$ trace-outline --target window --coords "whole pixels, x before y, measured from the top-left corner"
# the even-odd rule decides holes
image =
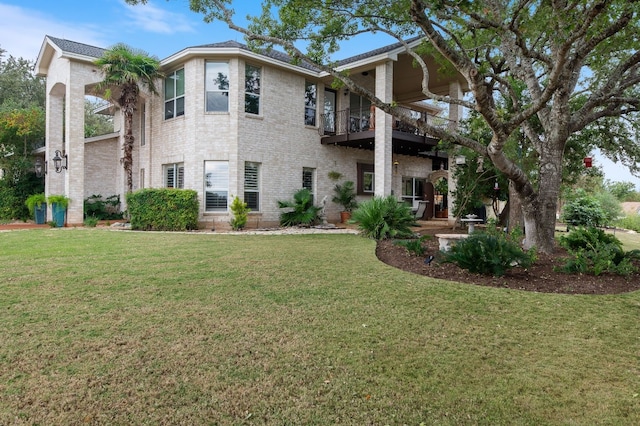
[[[375,191],[375,177],[374,168],[373,164],[369,164],[357,163],[357,174],[358,178],[357,185],[357,193],[363,195],[372,195]]]
[[[305,125],[314,126],[316,125],[316,102],[317,90],[316,85],[310,82],[305,81]]]
[[[349,113],[350,115],[349,120],[350,132],[352,133],[369,130],[370,128],[370,117],[371,113],[370,111],[371,103],[368,99],[354,93],[350,93],[350,109]]]
[[[422,200],[424,196],[425,190],[426,180],[424,179],[408,177],[402,177],[402,199],[407,202],[413,207],[417,207],[417,201]]]
[[[261,68],[249,65],[245,65],[245,112],[258,115],[260,111],[260,97],[261,75]]]
[[[165,79],[165,119],[169,119],[184,115],[185,101],[184,97],[185,91],[184,69],[181,69],[169,74]]]
[[[302,177],[302,188],[307,189],[311,192],[312,196],[312,201],[313,203],[314,185],[314,179],[315,169],[311,168],[303,168]]]
[[[205,211],[210,212],[223,211],[227,211],[229,180],[229,170],[227,161],[205,161]]]
[[[142,105],[140,117],[140,145],[143,146],[145,145],[146,141],[145,126],[146,128],[146,104],[143,103]]]
[[[184,188],[184,165],[181,163],[176,163],[172,164],[164,165],[165,187],[170,188]]]
[[[146,169],[142,168],[140,170],[140,179],[139,188],[145,188],[145,170]]]
[[[244,183],[244,201],[251,210],[255,211],[259,211],[260,203],[260,194],[259,190],[260,184],[259,176],[260,166],[258,163],[249,162],[245,162]]]
[[[228,112],[229,106],[229,89],[230,85],[229,76],[229,64],[226,62],[211,62],[207,61],[205,73],[206,109],[207,112]]]

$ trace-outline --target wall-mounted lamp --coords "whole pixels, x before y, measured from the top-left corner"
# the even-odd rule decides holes
[[[44,164],[41,159],[37,157],[34,164],[36,177],[40,178],[45,174],[47,174],[47,163],[45,160]]]
[[[68,171],[68,158],[67,154],[60,153],[62,152],[58,150],[56,150],[54,156],[52,160],[54,162],[54,166],[56,173],[60,173],[63,169]]]
[[[398,167],[399,163],[397,160],[393,162],[394,169],[394,173],[397,174],[398,172]]]

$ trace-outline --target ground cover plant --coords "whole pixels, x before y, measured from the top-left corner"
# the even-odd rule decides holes
[[[0,340],[0,424],[444,424],[637,424],[640,420],[637,323],[640,292],[603,296],[545,294],[460,284],[407,273],[380,262],[375,255],[376,241],[352,235],[231,235],[111,231],[104,229],[41,229],[0,233]]]

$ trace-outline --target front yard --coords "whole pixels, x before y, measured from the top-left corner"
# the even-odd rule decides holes
[[[640,292],[608,296],[555,295],[491,288],[442,281],[403,272],[377,261],[374,242],[354,235],[261,235],[253,236],[122,232],[103,229],[41,229],[0,233],[0,339],[0,424],[421,424],[640,424],[640,375],[638,327],[640,315]]]

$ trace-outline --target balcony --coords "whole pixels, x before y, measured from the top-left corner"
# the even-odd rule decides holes
[[[349,109],[320,115],[319,132],[322,138],[321,143],[325,145],[332,145],[363,149],[373,150],[375,146],[375,108],[371,106],[371,109],[354,111]],[[394,117],[392,130],[393,152],[399,154],[423,157],[444,157],[446,153],[434,151],[439,139],[425,133],[413,126],[407,124]],[[456,124],[447,119],[430,115],[422,112],[406,109],[413,117],[420,118],[433,126],[446,129]]]

